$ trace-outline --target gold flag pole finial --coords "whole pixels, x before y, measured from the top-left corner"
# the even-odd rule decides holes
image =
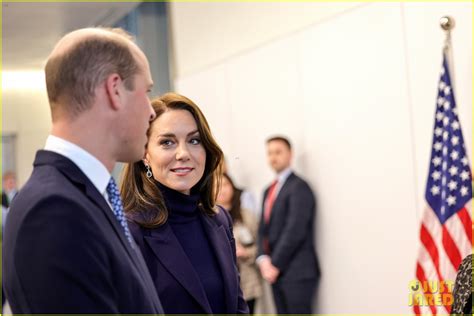
[[[448,48],[450,43],[451,37],[451,30],[454,28],[455,24],[455,19],[449,16],[444,16],[440,18],[440,27],[446,32],[446,36],[444,46],[444,48],[445,52]]]
[[[455,22],[453,18],[449,16],[443,16],[440,20],[440,25],[442,29],[448,32],[450,32],[454,27],[455,26]]]

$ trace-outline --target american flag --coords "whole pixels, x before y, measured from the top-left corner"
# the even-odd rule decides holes
[[[423,285],[433,281],[438,285],[443,281],[454,281],[460,264],[463,258],[471,253],[472,237],[472,221],[470,213],[472,194],[472,178],[455,102],[446,55],[444,53],[438,88],[432,149],[425,195],[427,205],[422,218],[420,234],[421,244],[416,269],[416,277]],[[448,314],[451,306],[421,304],[413,306],[415,314]],[[439,288],[427,286],[421,289],[426,298],[433,293],[439,292]]]

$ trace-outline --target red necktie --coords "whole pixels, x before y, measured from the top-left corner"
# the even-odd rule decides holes
[[[268,191],[264,209],[264,220],[265,224],[268,224],[270,220],[271,212],[275,200],[276,194],[276,188],[278,181],[279,180],[275,180],[270,186]],[[263,246],[265,254],[270,255],[270,248],[268,238],[268,236],[264,236],[263,241]]]
[[[265,205],[264,214],[264,219],[266,224],[268,224],[270,219],[271,213],[272,208],[275,200],[276,194],[276,187],[278,183],[278,180],[275,180],[271,185],[269,188]]]

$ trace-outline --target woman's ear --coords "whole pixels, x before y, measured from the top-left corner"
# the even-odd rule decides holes
[[[142,160],[142,161],[145,166],[149,166],[150,164],[149,165],[148,153],[145,153],[145,156]]]

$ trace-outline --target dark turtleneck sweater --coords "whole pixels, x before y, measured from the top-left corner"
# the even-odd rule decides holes
[[[225,297],[224,296],[225,291],[220,268],[216,256],[208,239],[202,224],[201,217],[204,216],[198,208],[199,194],[186,195],[158,183],[158,186],[163,195],[169,213],[168,222],[187,256],[193,266],[196,273],[199,277],[205,291],[213,313],[216,314],[222,314],[226,313]]]

